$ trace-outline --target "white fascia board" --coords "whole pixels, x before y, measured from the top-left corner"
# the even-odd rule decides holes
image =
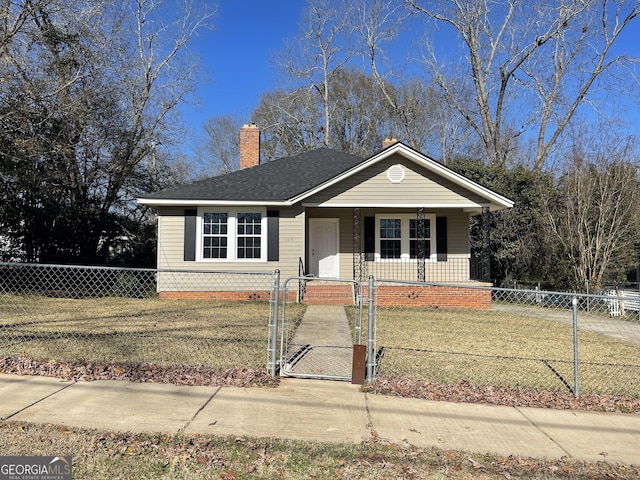
[[[173,206],[254,206],[290,206],[291,202],[263,201],[265,202],[245,201],[232,201],[210,200],[197,200],[199,199],[185,200],[157,199],[152,199],[138,198],[137,200],[140,204],[152,207]]]
[[[401,204],[395,203],[369,203],[345,204],[319,203],[303,202],[302,207],[316,207],[339,208],[414,208],[445,209],[461,209],[465,211],[481,209],[483,205],[472,203],[467,203],[461,204],[457,203],[453,204],[421,203],[405,203]]]
[[[359,172],[380,161],[396,153],[400,154],[406,158],[447,179],[481,196],[489,201],[487,206],[491,206],[493,210],[500,210],[513,207],[514,203],[513,201],[495,192],[472,181],[448,168],[436,161],[424,155],[420,154],[401,143],[396,144],[378,153],[362,163],[325,183],[318,186],[289,200],[292,204],[296,203],[335,184],[352,175]]]

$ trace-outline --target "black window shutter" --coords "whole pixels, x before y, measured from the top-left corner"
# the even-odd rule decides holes
[[[279,261],[279,211],[275,210],[267,210],[267,261]]]
[[[364,245],[365,261],[374,261],[375,257],[375,217],[364,217]]]
[[[437,261],[447,261],[448,248],[447,235],[447,217],[436,217],[436,241]]]
[[[196,226],[197,210],[194,209],[184,210],[185,223],[184,221],[184,261],[195,261],[196,253]]]

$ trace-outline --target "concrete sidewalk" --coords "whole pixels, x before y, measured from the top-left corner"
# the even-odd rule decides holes
[[[54,378],[0,374],[0,419],[13,421],[47,423],[120,431],[146,431],[189,434],[240,435],[335,442],[359,442],[371,436],[374,431],[382,438],[400,444],[461,450],[472,452],[547,458],[569,457],[576,460],[617,462],[640,465],[640,415],[493,406],[429,401],[360,393],[358,386],[343,382],[295,379],[283,379],[279,388],[185,387],[163,384],[147,384],[122,381],[68,382]]]

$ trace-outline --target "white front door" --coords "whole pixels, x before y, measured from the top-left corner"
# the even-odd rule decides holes
[[[339,260],[338,256],[339,248],[339,219],[327,218],[318,219],[312,218],[309,225],[310,241],[310,273],[319,277],[324,277],[335,278],[339,277]]]

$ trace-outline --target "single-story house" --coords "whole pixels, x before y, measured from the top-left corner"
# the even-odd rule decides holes
[[[386,139],[381,150],[366,158],[326,148],[321,148],[260,164],[260,130],[254,125],[245,125],[240,132],[240,170],[139,197],[138,202],[158,210],[158,269],[167,270],[256,272],[280,270],[282,278],[306,275],[364,281],[371,275],[378,279],[455,284],[467,284],[479,281],[470,254],[470,216],[511,208],[512,201],[398,141]],[[158,284],[159,294],[164,297],[197,296],[221,297],[221,291],[195,291],[175,280]],[[412,295],[401,295],[419,303],[428,297],[413,285]],[[259,298],[254,292],[243,291],[244,298]]]

